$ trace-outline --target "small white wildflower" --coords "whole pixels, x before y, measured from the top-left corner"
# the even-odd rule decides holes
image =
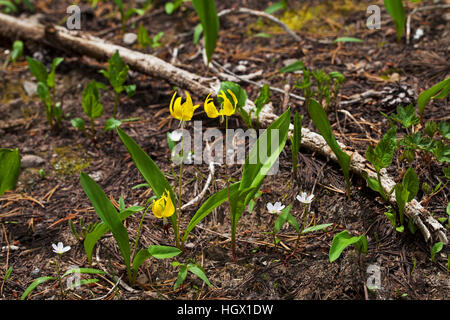
[[[70,250],[72,248],[69,246],[63,246],[65,245],[61,242],[57,242],[59,243],[57,245],[53,244],[52,243],[53,251],[54,252],[58,254],[62,254]]]
[[[416,31],[415,35],[414,36],[414,40],[419,40],[424,34],[424,30],[422,28],[418,28]]]
[[[308,196],[306,192],[302,192],[301,195],[297,195],[297,200],[304,204],[310,204],[312,201],[314,197],[314,194],[312,194]]]
[[[274,204],[270,203],[267,203],[267,210],[272,214],[280,213],[285,207],[285,206],[280,203],[282,202],[277,202]]]
[[[169,132],[169,137],[172,141],[177,142],[181,140],[182,134],[182,130],[178,130],[174,131],[170,133]]]

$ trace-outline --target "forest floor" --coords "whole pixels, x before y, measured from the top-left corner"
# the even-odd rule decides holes
[[[222,205],[193,230],[183,254],[171,260],[149,260],[144,263],[133,293],[119,285],[110,296],[114,299],[417,299],[450,299],[450,279],[447,269],[448,245],[437,255],[435,263],[430,261],[430,247],[420,233],[396,232],[385,215],[387,204],[359,177],[353,175],[350,200],[345,195],[345,182],[340,169],[335,163],[301,148],[299,173],[293,184],[290,149],[286,147],[280,157],[279,173],[266,178],[253,212],[244,214],[238,226],[237,263],[231,257],[228,205]],[[5,66],[6,50],[11,50],[11,41],[0,38],[0,125],[0,147],[19,148],[21,155],[36,155],[45,160],[39,167],[22,169],[16,190],[0,197],[0,247],[15,245],[19,250],[0,250],[0,275],[13,266],[11,277],[1,288],[0,299],[18,299],[36,277],[55,274],[56,257],[50,244],[61,241],[73,248],[62,256],[62,270],[71,266],[90,267],[81,241],[76,240],[68,225],[69,218],[78,226],[80,219],[91,223],[99,220],[80,184],[80,171],[93,175],[107,195],[115,199],[122,197],[127,205],[143,205],[152,194],[143,188],[131,189],[144,181],[117,134],[103,133],[102,125],[112,110],[114,99],[112,90],[101,91],[105,113],[97,122],[97,140],[93,141],[71,126],[70,119],[83,116],[81,93],[90,80],[107,83],[99,72],[107,63],[54,50],[37,43],[26,43],[25,55],[41,55],[47,65],[56,57],[64,57],[64,62],[57,68],[56,95],[63,103],[64,120],[61,131],[50,131],[39,97],[26,93],[23,83],[35,81],[25,61]],[[419,94],[450,74],[449,14],[440,10],[417,13],[412,20],[412,36],[419,25],[424,31],[423,37],[406,45],[404,40],[397,44],[394,26],[389,16],[383,12],[381,30],[369,30],[366,26],[368,1],[333,1],[324,3],[306,0],[312,18],[306,23],[298,22],[287,13],[274,14],[285,19],[303,40],[298,42],[273,24],[245,14],[230,14],[222,17],[217,48],[213,60],[242,76],[262,70],[261,75],[253,80],[283,89],[285,84],[291,85],[291,93],[302,94],[294,87],[298,74],[281,74],[277,70],[296,60],[302,60],[308,68],[342,72],[347,80],[340,92],[340,101],[350,100],[353,95],[371,90],[382,91],[386,86],[400,92],[411,90],[413,103]],[[133,72],[127,83],[137,84],[137,91],[133,97],[121,96],[118,119],[139,118],[121,126],[155,161],[175,188],[178,167],[171,163],[166,134],[178,128],[178,121],[170,119],[169,104],[174,89],[169,83]],[[164,3],[160,3],[142,21],[152,36],[164,30],[161,47],[146,51],[191,72],[207,76],[208,72],[192,40],[193,29],[199,21],[189,2],[171,15],[164,13]],[[382,97],[366,99],[344,107],[359,123],[358,125],[337,107],[330,112],[330,121],[337,139],[363,155],[369,143],[377,142],[389,128],[389,123],[380,112],[391,114],[396,107],[382,102]],[[285,246],[273,247],[271,233],[274,217],[266,211],[266,202],[293,203],[291,213],[298,218],[302,214],[300,204],[294,197],[302,191],[314,193],[315,198],[311,205],[312,223],[334,223],[333,228],[303,236],[295,254],[286,261],[295,243],[296,233],[292,228],[283,229],[279,237]],[[117,16],[110,1],[88,11],[82,30],[124,46]],[[333,236],[344,229],[355,235],[366,234],[369,243],[367,255],[360,257],[349,247],[336,262],[329,263],[328,253]],[[94,267],[107,269],[119,276],[125,273],[120,253],[112,236],[106,236],[97,244],[99,261],[94,258]],[[140,242],[142,248],[153,244],[174,245],[172,229],[166,234],[159,219],[147,214]],[[207,165],[185,165],[183,203],[196,196],[203,187],[209,172]],[[169,263],[191,259],[201,264],[214,287],[210,288],[192,274],[178,290],[173,289],[178,270]],[[40,22],[60,23],[71,1],[39,0],[36,6]],[[87,299],[108,294],[115,281],[107,276],[99,276],[100,281],[67,293],[69,299]],[[424,163],[418,158],[415,163],[421,181],[435,187],[442,175],[442,165],[437,162]],[[425,205],[437,217],[445,217],[449,191],[448,185]],[[434,101],[426,108],[425,119],[450,119],[448,99]],[[236,1],[217,1],[218,11],[231,7],[246,7],[264,11],[271,1],[240,0]],[[46,282],[32,292],[30,299],[60,299],[56,283]],[[368,293],[364,286],[371,274],[366,271],[370,265],[379,266],[381,287]],[[225,187],[225,167],[216,167],[216,173],[206,197]],[[303,126],[316,131],[301,101],[291,98],[287,105],[305,116]],[[334,39],[341,36],[351,36],[363,39],[363,43],[324,44],[315,40]],[[206,117],[202,108],[198,108],[192,120],[201,120],[204,129],[218,127],[218,121]],[[137,214],[127,218],[126,225],[133,241],[142,215]],[[276,115],[283,112],[284,95],[272,91],[272,102]],[[256,85],[240,82],[251,100],[256,99],[260,91]],[[190,206],[182,214],[182,231],[198,207]],[[239,180],[242,165],[232,165],[228,170],[234,179]],[[289,1],[291,12],[303,13],[302,2]],[[398,177],[402,167],[400,159],[395,159],[391,173]],[[237,116],[229,122],[232,128],[246,128]],[[205,98],[191,91],[195,103],[203,103]],[[127,26],[127,32],[137,32],[137,25]],[[9,126],[5,124],[19,118],[20,125]],[[419,191],[417,199],[422,199],[423,192]],[[192,131],[192,122],[186,128]],[[142,50],[135,44],[132,49]]]

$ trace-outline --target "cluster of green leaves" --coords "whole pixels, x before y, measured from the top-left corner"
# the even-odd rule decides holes
[[[40,98],[44,104],[46,109],[46,114],[47,120],[51,127],[59,128],[62,120],[62,112],[60,103],[54,103],[55,97],[55,84],[56,68],[63,62],[64,58],[54,58],[51,67],[50,72],[47,72],[45,65],[41,62],[30,57],[27,57],[27,61],[31,72],[34,75],[38,82],[37,87],[37,93]]]
[[[82,105],[85,115],[89,118],[91,126],[91,137],[94,138],[95,136],[95,125],[94,120],[102,116],[104,108],[100,100],[100,89],[104,89],[107,87],[103,84],[92,80],[88,84],[84,90],[82,96]],[[82,118],[75,118],[71,120],[72,125],[79,130],[87,134],[85,122]]]
[[[0,0],[0,8],[3,7],[3,11],[6,13],[18,13],[20,8],[22,5],[26,7],[29,11],[33,12],[34,8],[32,2],[29,0]]]
[[[161,43],[158,41],[163,37],[164,33],[165,32],[160,32],[151,38],[150,37],[146,29],[143,24],[140,24],[138,31],[138,43],[141,47],[141,48],[145,49],[150,46],[153,49],[157,48],[161,46]]]
[[[320,231],[324,230],[329,227],[333,225],[332,223],[323,224],[311,226],[312,227],[304,228],[306,227],[304,223],[300,224],[294,216],[290,212],[292,207],[292,203],[290,205],[283,209],[280,214],[275,221],[273,229],[273,234],[274,244],[277,245],[281,240],[276,236],[284,225],[287,223],[294,228],[298,236],[298,241],[300,238],[300,236],[311,232]],[[306,215],[307,213],[305,210],[304,214]],[[304,221],[306,221],[306,217],[305,215]]]
[[[380,170],[389,167],[392,163],[395,151],[399,149],[402,159],[413,165],[417,151],[433,154],[439,163],[450,163],[450,147],[448,143],[450,136],[450,125],[448,121],[435,122],[431,120],[425,123],[422,132],[419,128],[425,107],[431,99],[445,98],[450,91],[450,77],[429,89],[425,91],[419,96],[417,108],[412,105],[397,107],[397,112],[389,116],[382,114],[390,120],[391,127],[375,147],[369,145],[366,154],[367,160],[372,163],[377,173],[377,179],[366,177],[368,184],[371,189],[380,193],[384,199],[388,201],[388,195],[395,191],[395,198],[398,209],[400,225],[397,224],[397,215],[395,210],[391,208],[385,214],[397,231],[404,232],[404,213],[406,204],[411,201],[417,196],[419,189],[419,179],[413,167],[406,170],[401,183],[397,183],[388,193],[383,189],[380,177]],[[407,132],[403,137],[397,138],[397,124]],[[411,232],[415,232],[413,221],[409,220],[408,226]],[[448,168],[443,168],[444,174],[448,180],[450,176]],[[422,188],[427,194],[430,188],[424,184]],[[426,161],[431,164],[429,156]]]
[[[116,117],[120,94],[124,91],[128,94],[129,97],[134,96],[136,89],[136,85],[124,85],[126,80],[128,76],[129,67],[123,60],[120,56],[117,50],[112,57],[108,61],[108,65],[107,70],[101,70],[100,72],[107,78],[115,93],[115,101],[113,111],[113,118],[115,119]]]
[[[174,286],[174,290],[178,289],[180,285],[184,282],[187,276],[188,272],[188,271],[195,275],[199,278],[210,287],[212,287],[212,285],[206,275],[205,271],[202,267],[202,266],[195,262],[190,262],[186,264],[181,263],[177,261],[173,261],[171,265],[174,267],[179,267],[179,271],[177,277],[177,279]]]
[[[360,253],[366,254],[368,249],[368,244],[366,236],[364,235],[352,237],[348,232],[349,231],[344,230],[338,234],[333,238],[331,246],[329,252],[329,258],[330,262],[337,260],[340,256],[344,249],[351,245],[354,245],[356,250]]]
[[[12,190],[15,188],[19,174],[20,174],[21,163],[19,151],[18,149],[14,149],[0,148],[0,196],[4,194],[6,190],[7,191]]]
[[[279,70],[280,73],[293,72],[301,70],[302,74],[297,81],[295,87],[302,90],[304,96],[307,104],[310,99],[314,99],[324,106],[325,111],[328,113],[330,109],[332,102],[337,100],[339,89],[346,80],[346,79],[341,73],[336,71],[328,73],[326,73],[324,69],[310,71],[312,70],[306,68],[302,61],[297,61]]]
[[[122,210],[119,213],[103,191],[94,180],[84,173],[80,173],[81,184],[84,190],[91,202],[97,214],[103,222],[98,224],[92,232],[87,235],[84,242],[85,250],[90,261],[92,261],[92,252],[96,242],[107,232],[111,232],[118,245],[124,261],[127,270],[128,278],[131,284],[134,284],[140,267],[144,261],[152,257],[159,259],[165,259],[174,257],[182,252],[177,248],[168,246],[151,245],[147,248],[137,251],[138,241],[138,236],[132,253],[130,243],[128,232],[122,222],[129,216],[144,209],[143,207],[132,207],[125,209],[124,204],[120,206]],[[143,217],[147,211],[151,207],[148,207]]]

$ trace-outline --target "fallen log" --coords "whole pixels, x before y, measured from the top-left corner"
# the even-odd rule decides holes
[[[220,86],[220,80],[215,77],[206,78],[189,72],[174,66],[156,57],[106,42],[101,39],[79,31],[70,31],[64,28],[56,26],[47,26],[28,20],[20,19],[0,13],[0,36],[12,39],[32,40],[57,48],[61,48],[102,60],[108,59],[117,51],[126,63],[134,70],[150,76],[162,79],[174,85],[188,90],[198,96],[205,97],[211,92],[217,93]],[[418,201],[414,200],[406,205],[405,214],[408,218],[413,220],[427,242],[440,241],[448,245],[446,230]],[[326,143],[322,136],[303,127],[302,132],[302,145],[336,161],[336,157]],[[376,179],[376,174],[370,164],[364,157],[341,144],[342,149],[351,155],[351,169],[353,173],[363,176],[365,174]],[[262,126],[267,126],[278,117],[268,104],[260,113],[259,122]],[[380,179],[385,190],[390,190],[395,184],[394,179],[384,172]],[[388,197],[391,204],[395,205],[395,191]],[[248,99],[246,110],[254,109],[254,103]]]

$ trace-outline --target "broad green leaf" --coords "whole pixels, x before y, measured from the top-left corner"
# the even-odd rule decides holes
[[[449,77],[444,80],[438,83],[431,88],[422,92],[419,96],[417,100],[417,106],[420,118],[422,119],[425,108],[431,99],[442,98],[446,97],[450,91],[450,77]]]
[[[272,14],[280,10],[286,9],[287,7],[286,1],[279,1],[281,2],[276,2],[269,6],[268,8],[263,11],[268,14]]]
[[[296,112],[294,118],[294,127],[293,134],[291,138],[291,143],[292,163],[294,176],[295,178],[298,166],[298,154],[300,150],[301,142],[301,138],[302,122],[304,115],[300,116],[298,112]]]
[[[4,278],[4,282],[8,281],[10,277],[13,270],[13,267],[9,267],[9,268],[5,274]]]
[[[277,72],[281,73],[289,73],[301,70],[305,68],[305,66],[303,62],[299,60],[290,64],[289,65],[282,68]]]
[[[332,42],[334,43],[343,42],[362,43],[363,43],[363,40],[357,38],[351,37],[340,37],[336,39]]]
[[[148,249],[142,249],[138,251],[133,260],[132,264],[133,276],[136,277],[137,275],[138,270],[144,261],[145,261],[151,257],[151,254]]]
[[[107,70],[102,70],[100,71],[109,81],[111,85],[116,93],[120,94],[124,89],[123,85],[128,75],[129,67],[124,63],[117,50],[112,57],[108,61],[108,65]]]
[[[408,190],[409,194],[407,201],[408,202],[412,201],[416,196],[418,192],[419,188],[419,182],[418,177],[414,169],[411,166],[406,172],[403,178],[403,184],[406,188]]]
[[[88,233],[84,241],[83,245],[90,264],[92,263],[92,257],[93,249],[95,245],[101,238],[104,234],[110,231],[107,225],[103,221],[102,223],[97,224],[92,232]],[[119,217],[120,221],[123,221],[131,215],[139,211],[141,211],[145,208],[137,206],[138,207],[130,207],[119,213]]]
[[[93,206],[97,214],[111,231],[118,245],[121,252],[128,271],[130,274],[130,247],[128,233],[126,229],[123,225],[118,213],[115,208],[101,188],[97,184],[94,180],[84,173],[80,173],[80,177],[82,186]]]
[[[30,70],[30,72],[34,75],[38,82],[43,82],[41,83],[47,84],[47,82],[48,74],[45,66],[39,61],[29,57],[26,57]]]
[[[106,120],[105,124],[104,131],[110,131],[116,129],[114,128],[119,128],[122,123],[123,122],[119,120],[114,118],[110,118]]]
[[[32,283],[25,291],[22,295],[20,299],[23,300],[39,285],[46,282],[47,281],[57,279],[54,277],[40,277],[33,281]]]
[[[344,249],[353,244],[358,251],[362,253],[366,253],[368,245],[366,236],[362,235],[358,237],[350,237],[352,236],[345,230],[337,234],[333,239],[332,244],[330,248],[329,254],[329,258],[330,262],[332,262],[339,258]]]
[[[292,204],[290,204],[290,205],[283,209],[280,214],[277,218],[274,224],[274,234],[277,234],[285,223],[288,221],[288,216],[292,207]],[[297,225],[298,227],[298,224]]]
[[[266,84],[264,84],[260,91],[260,93],[258,97],[254,102],[256,107],[256,116],[258,119],[259,114],[264,106],[266,104],[270,101],[270,97],[271,97],[269,86]]]
[[[37,93],[39,97],[44,103],[46,106],[47,107],[51,106],[50,95],[49,89],[46,84],[42,82],[38,82],[37,87]]]
[[[236,97],[238,101],[238,106],[243,108],[246,104],[247,100],[248,97],[246,93],[239,84],[229,81],[223,81],[225,82],[221,82],[221,87],[220,85],[219,93],[222,91],[226,94],[228,98],[233,102],[232,97],[228,92],[228,90],[231,90]],[[221,104],[223,102],[222,98],[218,98],[218,100]]]
[[[17,13],[18,11],[18,9],[16,5],[15,5],[10,1],[4,0],[0,0],[0,6],[4,6],[6,7],[5,12],[9,13],[10,12]]]
[[[333,225],[333,223],[327,223],[329,224],[324,224],[313,226],[306,228],[302,231],[302,234],[323,230],[324,230],[329,227]]]
[[[384,4],[387,11],[390,14],[394,21],[397,33],[397,40],[400,42],[405,26],[406,20],[406,16],[405,11],[402,0],[384,0]]]
[[[227,188],[224,188],[208,198],[197,211],[190,221],[185,231],[184,235],[182,239],[182,243],[184,244],[189,234],[194,228],[198,224],[216,208],[226,201],[228,200],[228,195]],[[239,186],[239,182],[232,184],[229,188],[231,196],[238,190]]]
[[[368,177],[366,178],[369,188],[381,194],[383,194],[384,190],[383,190],[381,185],[380,185],[378,180],[370,177]]]
[[[174,194],[171,186],[164,175],[159,168],[146,152],[144,152],[135,141],[131,138],[121,129],[117,127],[116,129],[121,139],[131,156],[137,168],[158,197],[159,198],[168,190],[173,203],[176,203]],[[169,218],[176,236],[177,238],[176,217],[176,208],[174,214]]]
[[[391,222],[392,226],[396,227],[396,216],[395,212],[386,212],[384,213],[390,222]]]
[[[15,188],[20,171],[21,165],[20,155],[18,149],[13,149],[1,148],[0,151],[0,196],[4,194],[5,191],[12,190]]]
[[[408,201],[409,196],[409,192],[407,188],[402,184],[398,184],[396,185],[395,186],[395,196],[399,211],[400,220],[400,224],[402,227],[404,220],[404,214],[405,206]]]
[[[100,101],[100,92],[96,81],[94,79],[88,83],[82,94],[82,106],[85,114],[92,120],[98,118],[102,115],[103,111],[103,106]]]
[[[138,43],[142,48],[146,48],[147,47],[151,44],[151,40],[148,34],[147,30],[142,23],[139,26],[137,35],[138,37]]]
[[[174,257],[180,254],[181,250],[175,247],[167,246],[155,245],[151,245],[147,249],[151,256],[157,259],[169,259]]]
[[[347,195],[350,196],[350,156],[342,150],[337,142],[333,133],[326,113],[322,107],[318,102],[311,98],[308,105],[308,112],[314,124],[317,128],[325,140],[336,156],[343,172],[346,181],[347,187]]]
[[[174,286],[174,290],[176,290],[185,280],[187,276],[188,271],[187,266],[183,265],[181,265],[180,269],[177,276],[177,280]]]
[[[396,141],[396,132],[397,128],[393,125],[385,135],[379,142],[374,149],[370,144],[366,152],[366,157],[368,161],[370,161],[377,171],[378,172],[383,168],[389,167],[392,162],[395,149],[397,144]]]
[[[194,45],[197,45],[200,39],[200,37],[203,32],[203,26],[200,24],[199,24],[195,27],[194,31],[193,40]]]
[[[201,23],[203,27],[203,31],[205,40],[205,49],[208,62],[210,62],[215,49],[218,35],[219,27],[219,17],[218,19],[215,3],[215,1],[193,0],[192,2],[195,10],[199,16]]]
[[[209,280],[206,275],[204,270],[198,264],[190,263],[187,265],[187,269],[198,277],[210,287],[212,287],[212,286]]]
[[[62,63],[64,59],[59,57],[58,58],[54,58],[52,62],[52,66],[49,75],[48,73],[47,83],[46,83],[49,88],[54,88],[55,84],[55,82],[56,68]]]
[[[434,244],[431,251],[431,261],[435,262],[435,255],[440,252],[443,248],[443,242],[438,242]]]

